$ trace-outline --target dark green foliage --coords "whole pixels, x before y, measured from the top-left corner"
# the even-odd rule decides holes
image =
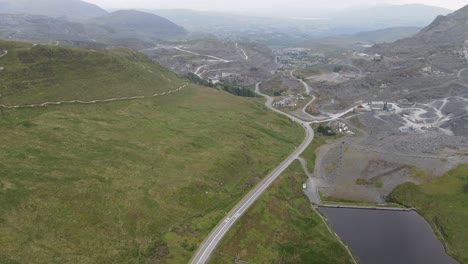
[[[195,84],[196,84],[208,87],[214,87],[212,82],[205,80],[196,75],[197,74],[192,73],[188,73],[186,76],[187,79],[191,82]]]
[[[192,83],[208,87],[214,87],[232,94],[237,96],[246,97],[255,97],[256,95],[252,90],[245,87],[242,87],[226,81],[221,82],[215,85],[210,81],[205,80],[193,73],[188,73],[186,77]]]
[[[276,96],[281,96],[282,92],[282,91],[275,90],[274,92],[273,90],[273,95]]]
[[[341,66],[335,66],[333,70],[335,72],[339,72],[344,68]]]
[[[326,126],[324,127],[325,126],[320,125],[317,130],[317,132],[322,134],[326,136],[333,136],[337,134],[328,126]]]

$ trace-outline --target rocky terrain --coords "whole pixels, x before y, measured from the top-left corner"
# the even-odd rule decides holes
[[[421,183],[442,175],[462,163],[468,163],[468,138],[463,136],[449,136],[433,131],[418,135],[405,133],[398,129],[398,124],[393,124],[386,120],[381,119],[374,113],[366,113],[357,119],[344,121],[353,129],[360,132],[359,136],[342,138],[321,148],[318,152],[314,176],[318,178],[320,192],[324,195],[339,199],[384,203],[387,197],[395,187],[405,182]],[[360,128],[356,127],[358,123]]]
[[[314,114],[307,108],[303,109],[316,117],[309,120],[318,119],[321,115],[336,116],[354,108],[354,113],[349,113],[337,120],[345,123],[356,136],[351,133],[322,147],[318,152],[314,174],[321,194],[334,200],[350,200],[383,203],[396,186],[406,182],[423,183],[440,176],[462,163],[468,163],[468,79],[467,42],[468,38],[468,6],[446,16],[441,16],[414,36],[388,44],[379,44],[361,52],[353,52],[337,58],[329,63],[309,68],[298,70],[295,76],[304,80],[309,85],[316,100],[309,105],[314,108]],[[323,124],[334,128],[339,126],[334,121]],[[293,89],[292,94],[301,94],[303,90],[298,92]]]
[[[276,67],[272,51],[267,47],[263,45],[252,43],[247,43],[227,42],[219,40],[209,39],[204,39],[195,41],[164,43],[149,49],[142,50],[142,52],[148,55],[154,60],[171,69],[181,74],[194,73],[201,78],[215,82],[226,81],[242,85],[252,85],[260,81],[270,78]]]

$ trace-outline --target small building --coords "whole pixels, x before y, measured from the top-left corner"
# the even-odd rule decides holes
[[[378,62],[382,61],[384,57],[382,56],[384,55],[376,54],[373,56],[373,61]]]

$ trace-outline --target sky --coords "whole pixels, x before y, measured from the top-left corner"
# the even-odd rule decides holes
[[[458,9],[467,4],[466,0],[329,0],[325,1],[321,0],[232,0],[84,0],[84,1],[96,4],[104,8],[134,8],[157,9],[167,9],[178,8],[198,10],[209,11],[240,12],[244,11],[255,12],[262,12],[265,8],[269,9],[278,10],[286,8],[313,8],[318,9],[341,8],[357,6],[383,4],[407,4],[416,3],[443,7],[454,10]]]

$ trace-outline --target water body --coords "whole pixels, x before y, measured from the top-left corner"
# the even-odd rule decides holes
[[[350,248],[361,264],[455,264],[459,263],[447,254],[443,246],[436,236],[430,225],[416,211],[397,211],[341,208],[328,208],[320,207],[319,209],[326,217],[335,231],[340,237]]]

